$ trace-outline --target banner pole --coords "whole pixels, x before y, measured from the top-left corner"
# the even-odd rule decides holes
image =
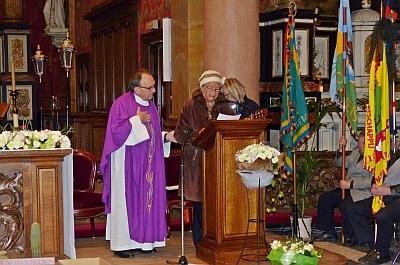
[[[347,32],[343,32],[343,41],[344,53],[347,55],[343,57],[343,66],[344,66],[342,71],[344,83],[343,85],[342,98],[342,137],[346,137],[346,86],[347,82],[346,69],[346,62],[348,54],[347,53]],[[342,180],[345,180],[346,169],[345,164],[346,166],[346,147],[344,144],[341,148],[342,156],[342,163],[341,174]],[[346,17],[347,11],[345,6],[343,12],[343,25],[347,26],[347,15]],[[345,237],[343,229],[343,225],[342,224],[341,235],[341,242],[343,245],[345,240],[344,236]],[[345,191],[343,188],[342,190],[341,197],[343,201],[345,198]]]
[[[293,214],[293,218],[292,222],[293,230],[292,237],[294,238],[298,238],[298,216],[297,197],[297,177],[296,170],[297,172],[296,165],[296,149],[293,149],[293,197],[294,195],[293,202],[293,209],[292,207]]]

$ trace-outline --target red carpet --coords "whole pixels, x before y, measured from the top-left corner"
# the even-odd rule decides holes
[[[92,234],[90,224],[76,224],[75,227],[75,236],[76,238],[87,237],[92,237]],[[95,226],[96,236],[105,236],[106,223],[96,223]]]
[[[174,231],[180,231],[181,229],[181,224],[180,219],[172,219],[171,222],[171,230]],[[187,231],[191,230],[191,228],[189,224],[190,223],[185,223],[184,228],[185,231]]]
[[[275,213],[271,214],[266,214],[265,221],[267,226],[270,225],[274,225],[281,224],[290,223],[289,217],[289,213]],[[90,237],[92,236],[89,222],[85,223],[81,223],[75,224],[75,237],[79,238],[82,237]],[[105,220],[102,222],[96,222],[95,226],[96,228],[96,236],[105,236],[105,231],[106,227]],[[171,231],[181,231],[180,218],[173,218],[171,221]],[[335,211],[335,222],[340,224],[341,220],[340,212]],[[313,216],[313,223],[316,223],[317,219],[316,213],[309,212],[307,215]],[[188,223],[185,223],[185,231],[191,230],[191,229]]]
[[[87,224],[76,224],[75,227],[75,237],[77,238],[88,237],[92,237],[92,234],[90,225],[89,223]],[[96,232],[96,236],[105,236],[106,223],[95,223]],[[180,231],[181,227],[180,223],[180,219],[173,219],[171,222],[171,230],[174,231]],[[185,230],[190,230],[189,224],[185,223]]]

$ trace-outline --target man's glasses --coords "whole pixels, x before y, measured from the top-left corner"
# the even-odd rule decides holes
[[[221,90],[221,88],[219,87],[213,88],[215,87],[209,87],[206,85],[203,86],[206,87],[207,90],[217,92],[215,93],[219,93]]]
[[[151,90],[153,87],[155,90],[155,85],[147,87],[143,86],[139,86],[137,87],[143,88],[149,90]]]

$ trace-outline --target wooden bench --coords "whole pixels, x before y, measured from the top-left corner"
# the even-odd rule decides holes
[[[341,178],[341,168],[335,165],[335,160],[336,152],[329,152],[325,151],[321,156],[328,164],[322,167],[317,170],[309,184],[308,190],[309,190],[306,200],[306,208],[305,215],[313,217],[313,223],[317,223],[317,208],[318,198],[321,193],[331,190],[338,186]],[[272,226],[275,225],[283,225],[285,224],[290,225],[290,217],[293,207],[293,178],[286,180],[283,186],[284,198],[279,199],[275,206],[277,210],[275,213],[266,213],[265,219],[266,225]],[[274,206],[273,199],[277,198],[278,191],[270,186],[267,186],[265,197],[266,208]],[[336,223],[341,224],[341,216],[340,211],[336,208],[334,217]],[[297,156],[302,155],[303,152],[296,152]]]

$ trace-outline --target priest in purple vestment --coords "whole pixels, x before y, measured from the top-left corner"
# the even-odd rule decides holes
[[[165,216],[166,206],[166,194],[164,164],[164,157],[169,155],[171,141],[176,142],[172,132],[161,132],[159,113],[152,100],[156,89],[156,84],[152,75],[145,70],[141,70],[132,76],[129,82],[129,91],[115,100],[110,110],[100,168],[104,180],[103,198],[106,208],[107,220],[106,239],[110,241],[110,247],[116,256],[124,258],[134,257],[134,252],[155,252],[155,248],[164,246],[167,233]]]

